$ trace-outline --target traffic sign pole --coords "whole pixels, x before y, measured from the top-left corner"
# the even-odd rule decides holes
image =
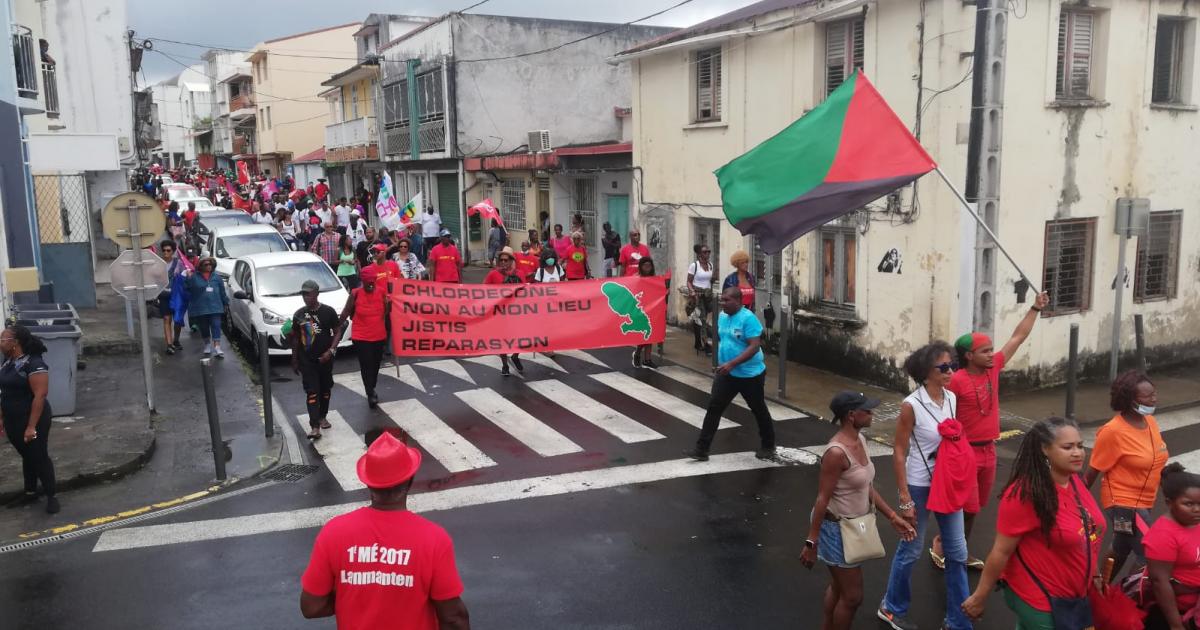
[[[128,206],[129,214],[129,231],[133,246],[136,284],[136,298],[138,310],[139,324],[141,328],[142,359],[147,401],[150,412],[155,413],[155,406],[148,327],[145,291],[145,277],[142,261],[144,253],[142,249],[142,235],[139,224],[140,209],[136,201],[131,199]]]

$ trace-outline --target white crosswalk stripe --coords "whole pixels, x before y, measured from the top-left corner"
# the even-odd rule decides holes
[[[583,451],[582,448],[549,426],[543,423],[490,388],[479,388],[454,394],[478,413],[485,417],[511,436],[542,456],[552,456]]]
[[[365,442],[342,417],[338,411],[330,409],[326,418],[333,428],[322,431],[322,437],[312,443],[331,473],[344,491],[358,490],[366,486],[358,479],[356,467],[357,462],[365,450]],[[304,414],[297,417],[303,426],[308,426],[308,414]]]
[[[698,428],[702,427],[705,410],[684,400],[622,373],[616,372],[589,375],[594,379],[627,395],[678,419]],[[738,426],[735,422],[722,418],[718,428],[726,428]]]
[[[606,363],[587,352],[577,350],[557,351],[555,356],[561,356],[568,357],[604,368],[608,369],[609,367]]]
[[[497,465],[493,460],[461,436],[416,399],[380,402],[379,407],[391,420],[411,437],[427,452],[441,463],[449,472],[453,473]]]
[[[461,360],[491,368],[500,371],[503,366],[501,358],[497,355],[484,355],[486,356],[470,357]],[[511,373],[523,377],[522,373],[512,368]]]
[[[426,361],[415,364],[419,366],[436,370],[443,372],[451,376],[465,381],[474,385],[476,384],[472,377],[460,363],[451,359],[446,360]]]
[[[529,381],[528,386],[540,394],[626,443],[634,443],[664,438],[665,436],[557,380]]]
[[[661,366],[657,372],[671,379],[707,393],[711,391],[712,378],[681,366]],[[772,418],[776,421],[805,418],[806,414],[777,403],[767,400],[766,404]],[[749,407],[740,395],[733,399],[733,404],[749,410]]]
[[[556,362],[549,356],[541,353],[520,354],[521,360],[564,373],[569,372]]]
[[[411,365],[403,364],[405,365],[396,365],[385,368],[381,371],[381,375],[393,376],[400,382],[413,387],[423,392],[426,392],[426,388]]]

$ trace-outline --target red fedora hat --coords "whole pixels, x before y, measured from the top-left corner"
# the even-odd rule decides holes
[[[385,489],[399,485],[412,477],[420,466],[422,458],[421,452],[417,449],[408,447],[388,432],[384,432],[372,443],[357,463],[357,475],[368,488]]]

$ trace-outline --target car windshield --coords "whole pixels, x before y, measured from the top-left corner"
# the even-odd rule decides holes
[[[254,234],[234,235],[217,238],[215,250],[217,256],[224,258],[237,258],[251,254],[274,252],[289,251],[287,244],[278,233],[258,233]]]
[[[222,228],[243,225],[252,224],[252,219],[247,215],[242,215],[233,214],[221,216],[207,216],[202,221],[202,225],[206,230],[211,231]]]
[[[178,186],[172,186],[166,189],[170,200],[177,200],[183,198],[192,198],[201,196],[195,187],[187,185],[182,185]]]
[[[301,286],[307,279],[317,282],[321,292],[331,291],[339,289],[343,286],[325,263],[316,260],[309,262],[272,266],[259,269],[257,274],[258,290],[263,297],[281,297],[299,295]]]
[[[181,208],[186,210],[189,203],[194,203],[196,209],[199,210],[210,209],[214,207],[212,203],[206,198],[181,198],[176,200]]]

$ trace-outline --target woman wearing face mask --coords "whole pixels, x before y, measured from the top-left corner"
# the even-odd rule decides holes
[[[921,554],[930,513],[928,506],[937,466],[944,465],[936,456],[942,441],[939,426],[955,417],[956,401],[954,394],[945,388],[952,374],[952,348],[944,341],[936,341],[917,350],[904,361],[904,370],[920,386],[902,402],[896,429],[893,463],[900,502],[896,509],[916,530],[915,539],[900,542],[893,560],[886,594],[876,615],[896,630],[915,630],[918,626],[907,617],[912,598],[911,577],[914,564]],[[933,512],[942,538],[945,555],[946,609],[944,626],[953,630],[970,629],[972,625],[960,608],[968,593],[966,570],[967,551],[963,526],[963,512],[961,508],[949,513]]]
[[[975,620],[983,615],[986,599],[1000,578],[1004,580],[1004,599],[1018,620],[1017,628],[1041,629],[1093,627],[1088,593],[1099,571],[1098,554],[1104,530],[1101,510],[1078,476],[1083,467],[1084,447],[1077,425],[1071,420],[1051,417],[1036,424],[1025,437],[1014,460],[1011,478],[1002,493],[998,508],[997,535],[975,591],[962,605],[963,612]],[[1052,612],[1051,597],[1062,601],[1057,613]]]
[[[883,514],[905,541],[916,536],[910,523],[893,511],[873,486],[875,468],[867,452],[866,440],[860,431],[870,426],[874,409],[881,402],[856,392],[840,392],[830,403],[834,423],[840,427],[822,456],[817,496],[810,519],[810,527],[800,559],[804,566],[811,569],[818,558],[830,568],[831,580],[823,598],[823,628],[829,630],[850,628],[863,595],[863,576],[861,564],[846,563],[840,521],[863,516],[876,509]]]
[[[359,364],[361,376],[369,407],[375,408],[379,400],[376,390],[380,368],[387,342],[390,304],[385,290],[377,288],[378,270],[374,265],[361,270],[361,286],[352,290],[339,318],[339,331],[344,331],[346,320],[353,320],[351,338]],[[337,346],[340,338],[333,341],[333,348]]]
[[[551,248],[546,248],[541,261],[541,267],[533,274],[533,281],[538,283],[555,282],[565,281],[565,274],[556,256]]]
[[[1170,463],[1162,470],[1161,485],[1168,510],[1167,514],[1157,520],[1144,537],[1143,545],[1148,564],[1147,571],[1156,606],[1151,610],[1146,622],[1146,629],[1168,628],[1174,630],[1194,627],[1196,614],[1200,612],[1200,526],[1200,476],[1187,472],[1180,463]],[[1194,620],[1185,626],[1184,618],[1189,612]]]
[[[1118,575],[1130,553],[1134,553],[1139,567],[1145,563],[1142,547],[1142,533],[1151,520],[1150,514],[1158,489],[1162,470],[1168,459],[1168,451],[1153,414],[1158,400],[1155,387],[1144,373],[1129,370],[1115,378],[1110,390],[1110,407],[1118,413],[1098,430],[1085,479],[1089,488],[1103,474],[1100,497],[1113,537],[1107,557],[1114,559],[1113,576]]]

